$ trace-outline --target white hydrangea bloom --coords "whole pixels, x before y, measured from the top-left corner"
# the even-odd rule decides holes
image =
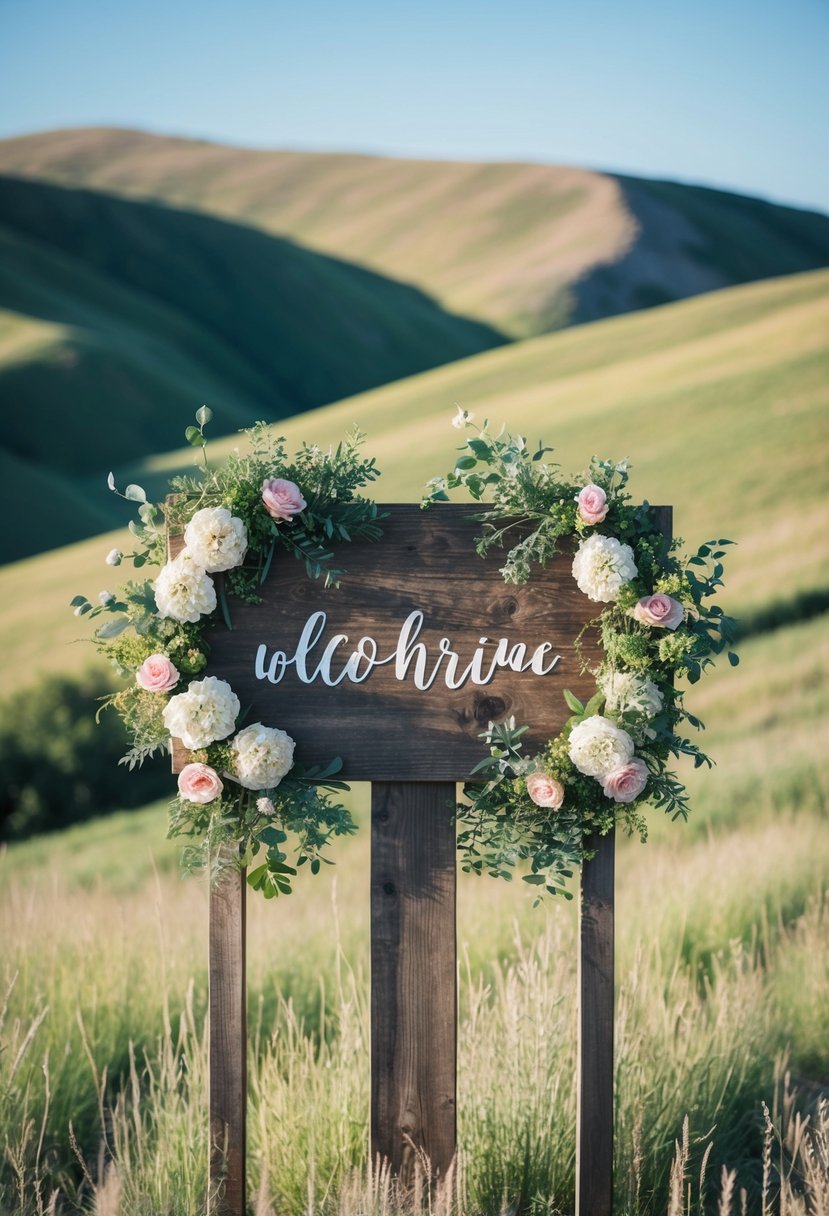
[[[606,698],[606,708],[610,711],[639,713],[652,718],[660,713],[664,706],[664,700],[657,686],[649,679],[640,673],[611,671],[602,678],[601,686]]]
[[[173,696],[165,707],[163,713],[164,724],[172,737],[180,739],[187,749],[196,750],[228,737],[233,732],[240,707],[239,699],[226,681],[213,676],[191,682],[186,692]]]
[[[634,742],[627,732],[617,727],[608,719],[598,714],[585,719],[574,727],[569,737],[569,756],[576,768],[585,775],[600,779],[627,763],[634,754]]]
[[[581,591],[595,602],[612,602],[617,599],[619,591],[624,584],[637,576],[637,571],[631,547],[615,538],[594,533],[581,543],[572,564],[572,572]]]
[[[222,572],[239,566],[243,561],[248,545],[246,528],[242,520],[234,516],[224,507],[209,507],[197,511],[185,528],[184,537],[186,548],[192,556],[194,562],[208,573]]]
[[[217,604],[215,589],[211,578],[193,559],[186,547],[178,556],[163,567],[154,585],[155,598],[159,616],[181,622],[195,623],[203,616],[213,611]]]
[[[289,771],[293,763],[295,743],[287,733],[277,728],[269,728],[260,723],[256,723],[239,732],[232,744],[234,754],[236,775],[241,785],[252,790],[270,789],[276,787]]]

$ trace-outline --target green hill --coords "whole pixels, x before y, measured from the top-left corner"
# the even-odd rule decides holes
[[[504,340],[492,328],[449,314],[420,291],[245,226],[171,208],[9,177],[0,181],[0,379],[5,457],[50,473],[61,522],[56,536],[39,527],[35,516],[2,543],[6,561],[88,533],[88,516],[77,511],[65,481],[87,473],[105,475],[114,455],[149,454],[175,445],[181,432],[177,419],[192,412],[192,401],[221,402],[227,431],[255,417],[276,419],[492,346]]]
[[[829,217],[716,190],[618,176],[556,165],[436,162],[349,155],[247,150],[126,130],[93,128],[47,132],[0,142],[0,171],[198,210],[251,225],[420,288],[452,312],[481,320],[516,338],[744,282],[829,265]]]
[[[368,445],[384,473],[378,492],[385,501],[416,499],[425,480],[449,467],[459,435],[448,425],[456,404],[557,446],[556,456],[568,470],[582,469],[594,452],[633,459],[633,493],[674,504],[676,531],[694,542],[725,534],[740,542],[729,563],[729,607],[742,614],[826,588],[829,563],[829,503],[826,456],[829,443],[829,272],[818,272],[739,288],[507,346],[284,422],[278,427],[294,444],[305,438],[327,444],[356,420],[368,433]],[[0,641],[17,658],[10,682],[25,680],[40,669],[77,670],[91,659],[91,648],[66,644],[89,633],[65,605],[80,590],[93,595],[119,574],[102,564],[109,546],[129,539],[120,534],[100,537],[0,570]],[[137,478],[160,495],[170,471],[193,464],[192,452],[176,452],[121,470],[119,478]],[[88,487],[89,502],[100,501],[106,492],[99,482]],[[218,460],[235,442],[227,439],[210,446]]]

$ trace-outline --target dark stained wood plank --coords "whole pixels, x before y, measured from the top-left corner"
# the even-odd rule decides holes
[[[586,698],[593,690],[593,677],[582,673],[574,642],[583,625],[601,609],[579,592],[571,573],[572,551],[561,553],[525,587],[505,586],[500,571],[504,556],[500,550],[481,560],[473,549],[481,524],[469,519],[469,506],[439,505],[426,512],[408,504],[388,506],[382,542],[344,545],[339,558],[348,571],[340,589],[323,590],[293,557],[277,553],[262,591],[263,603],[251,607],[231,599],[232,632],[220,623],[210,634],[211,653],[207,673],[227,679],[247,711],[246,720],[285,728],[297,742],[303,763],[324,763],[337,754],[344,758],[344,777],[357,780],[419,780],[425,772],[434,780],[462,780],[482,755],[481,730],[511,715],[531,727],[524,746],[539,746],[562,727],[569,713],[562,694],[565,687]],[[438,660],[441,640],[446,637],[460,656],[458,671],[469,665],[478,646],[484,647],[486,672],[502,637],[510,647],[524,642],[528,659],[539,644],[550,643],[547,660],[562,656],[548,674],[499,668],[488,683],[450,689],[443,678],[447,657],[432,688],[418,689],[410,676],[398,680],[393,662],[373,669],[364,683],[344,682],[330,688],[318,678],[309,684],[301,681],[292,665],[277,685],[255,676],[258,645],[292,654],[310,614],[324,611],[327,621],[309,660],[310,670],[335,634],[347,635],[331,662],[334,676],[363,636],[376,640],[378,658],[392,655],[408,614],[421,610],[425,619],[417,641],[426,644],[429,672]],[[599,660],[598,643],[591,633],[586,639],[585,658],[594,666]],[[187,757],[176,753],[178,767]]]
[[[371,924],[371,1157],[388,1160],[405,1187],[414,1181],[419,1151],[429,1159],[432,1180],[444,1179],[454,1158],[456,1145],[456,888],[454,812],[455,788],[451,783],[376,783],[372,789]]]
[[[614,1004],[614,882],[615,831],[607,835],[590,837],[586,846],[597,854],[582,866],[580,921],[579,981],[579,1070],[577,1132],[577,1216],[610,1216],[612,1209],[613,1164]]]
[[[211,890],[209,902],[209,1115],[210,1149],[209,1174],[210,1185],[208,1210],[211,1216],[244,1216],[246,1200],[245,1166],[246,1154],[247,1072],[246,959],[246,883],[244,870],[231,868]]]

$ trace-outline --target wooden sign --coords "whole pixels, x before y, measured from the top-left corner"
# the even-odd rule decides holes
[[[579,591],[571,572],[572,552],[562,552],[525,587],[505,585],[500,571],[505,551],[495,549],[483,560],[473,548],[482,523],[470,519],[469,505],[438,505],[426,511],[409,504],[385,507],[382,541],[346,545],[339,557],[347,571],[340,588],[327,590],[306,575],[303,564],[278,551],[261,591],[262,603],[248,606],[230,597],[231,631],[220,626],[210,636],[209,674],[226,679],[239,697],[247,723],[259,721],[288,731],[304,764],[327,763],[334,755],[343,757],[345,779],[462,781],[484,753],[480,734],[490,722],[513,716],[530,727],[524,746],[529,755],[561,730],[570,712],[562,696],[565,687],[586,701],[596,689],[593,675],[584,672],[574,643],[583,626],[601,610]],[[594,634],[584,637],[584,659],[596,667],[601,657]],[[187,752],[177,746],[173,760],[176,772],[187,762]]]

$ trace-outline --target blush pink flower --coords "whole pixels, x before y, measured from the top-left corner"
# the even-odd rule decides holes
[[[593,484],[589,484],[580,491],[575,500],[578,504],[579,516],[585,523],[593,525],[600,523],[604,520],[609,510],[606,493],[602,488]]]
[[[624,765],[612,771],[601,780],[603,791],[607,797],[621,803],[629,803],[635,800],[644,790],[648,782],[649,774],[646,764],[640,759],[634,757]]]
[[[150,692],[167,692],[176,686],[180,678],[180,673],[171,661],[166,655],[158,653],[150,656],[143,662],[136,672],[136,682],[143,689]]]
[[[651,626],[675,630],[683,622],[685,613],[681,603],[668,595],[662,594],[656,594],[640,599],[633,609],[632,614],[639,622]]]
[[[214,801],[221,793],[223,789],[223,783],[213,768],[202,763],[195,762],[185,765],[178,777],[178,788],[181,797],[187,801],[200,804],[204,804]]]
[[[308,506],[298,486],[290,480],[276,478],[264,480],[262,491],[262,500],[266,510],[271,517],[278,521],[289,521]]]
[[[526,782],[527,791],[532,801],[538,806],[547,808],[556,809],[560,808],[563,802],[565,792],[563,786],[558,780],[543,772],[534,772],[527,777]]]

